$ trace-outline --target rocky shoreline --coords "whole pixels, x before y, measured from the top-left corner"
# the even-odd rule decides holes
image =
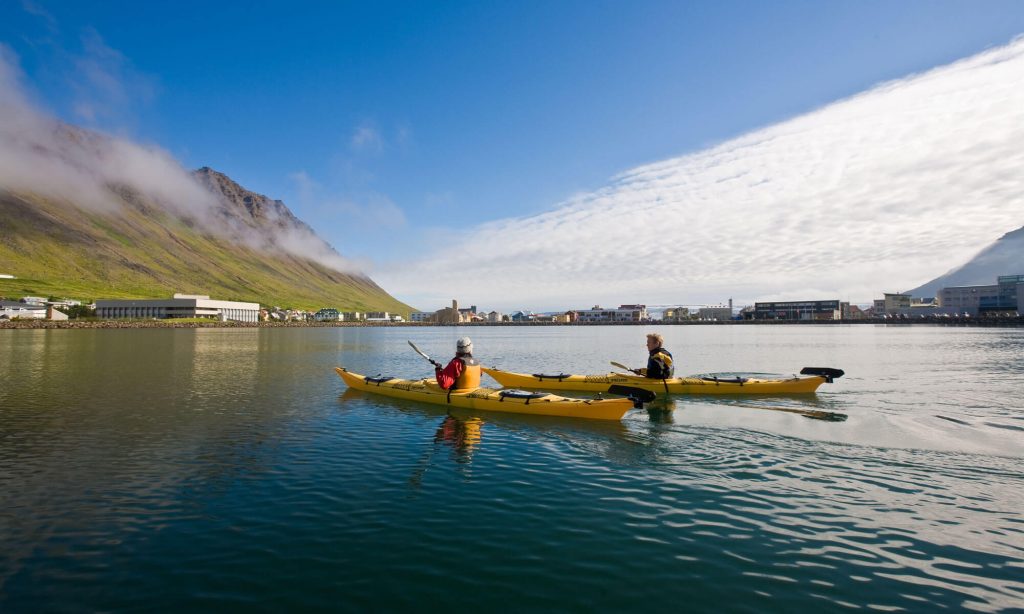
[[[821,325],[871,325],[904,326],[918,325],[1000,327],[1011,327],[1024,326],[1024,316],[991,318],[959,318],[877,319],[834,321],[771,321],[759,320],[737,321],[626,322],[575,323],[531,322],[510,322],[496,323],[484,322],[453,324],[444,324],[413,322],[255,322],[216,321],[204,322],[168,320],[66,320],[62,321],[42,320],[0,320],[0,329],[154,329],[187,328],[300,328],[375,327],[426,327],[449,326],[472,327],[507,326],[619,326],[626,325],[649,326],[702,326]]]

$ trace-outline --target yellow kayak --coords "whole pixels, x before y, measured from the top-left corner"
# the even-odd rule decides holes
[[[620,420],[627,411],[635,406],[633,400],[626,398],[602,399],[574,399],[546,393],[494,389],[481,387],[472,390],[452,391],[443,390],[432,380],[407,380],[384,377],[370,377],[352,372],[337,366],[336,371],[349,388],[392,397],[463,408],[510,413],[608,420]],[[607,385],[599,391],[609,391]]]
[[[612,385],[627,386],[657,393],[688,395],[781,395],[814,393],[821,384],[842,376],[844,372],[838,369],[816,368],[805,368],[802,372],[805,376],[794,376],[790,378],[777,378],[694,376],[682,378],[651,379],[636,375],[616,373],[596,375],[540,374],[522,374],[484,367],[482,371],[506,387],[533,389],[589,391],[606,391]]]

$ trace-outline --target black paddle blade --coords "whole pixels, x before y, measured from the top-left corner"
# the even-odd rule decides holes
[[[644,403],[652,402],[658,397],[654,392],[635,387],[620,385],[611,385],[608,390],[609,393],[625,396],[634,402],[634,408],[642,408]]]
[[[805,367],[799,372],[804,375],[815,375],[824,377],[827,383],[832,383],[834,379],[841,377],[845,374],[844,370],[831,368],[811,367]]]

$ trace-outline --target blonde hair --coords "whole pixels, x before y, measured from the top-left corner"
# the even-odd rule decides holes
[[[656,342],[659,347],[663,345],[664,341],[663,336],[658,333],[650,333],[646,335],[648,339]]]

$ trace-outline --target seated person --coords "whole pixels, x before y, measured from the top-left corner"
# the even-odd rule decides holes
[[[473,347],[470,337],[462,337],[457,342],[457,348],[456,355],[443,370],[439,364],[435,362],[435,374],[438,385],[445,390],[471,390],[480,387],[481,367],[472,354]]]
[[[648,378],[657,379],[668,379],[674,377],[674,368],[673,359],[671,353],[663,347],[663,336],[657,333],[652,333],[647,335],[647,339],[646,343],[649,354],[648,364],[646,368],[637,370],[638,373]]]

